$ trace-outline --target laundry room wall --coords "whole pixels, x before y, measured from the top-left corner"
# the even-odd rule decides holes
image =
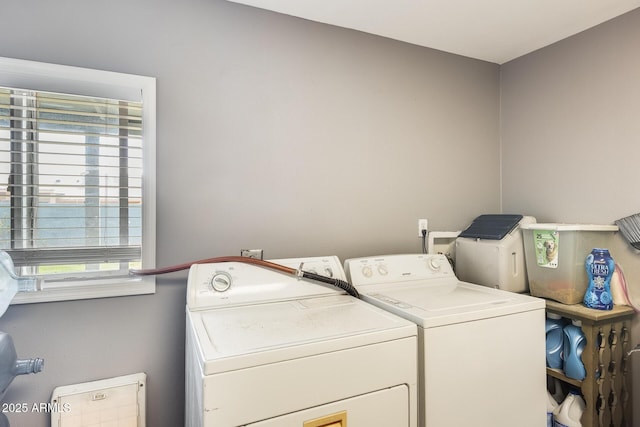
[[[267,258],[329,254],[345,257],[421,250],[417,230],[417,218],[428,218],[433,230],[454,230],[464,227],[478,214],[499,211],[499,66],[492,64],[218,0],[59,0],[29,0],[4,3],[0,56],[152,76],[157,78],[157,265],[163,266],[214,256],[239,254],[240,248],[262,248]],[[183,425],[184,314],[186,273],[159,277],[156,295],[11,306],[0,320],[0,329],[13,335],[19,356],[45,358],[44,372],[15,379],[3,401],[30,404],[49,401],[53,387],[143,371],[148,374],[147,426],[172,427]],[[48,426],[48,413],[8,413],[13,426]]]
[[[504,64],[501,68],[501,114],[503,206],[505,210],[523,212],[534,216],[541,222],[611,224],[617,219],[640,212],[638,161],[640,157],[640,18],[640,8],[541,50]],[[640,253],[632,249],[618,232],[610,250],[614,259],[622,265],[632,298],[640,306]],[[632,358],[634,402],[640,402],[640,356],[634,354]],[[640,323],[636,317],[632,326],[633,346],[640,341]],[[640,410],[636,409],[634,420],[640,419]]]

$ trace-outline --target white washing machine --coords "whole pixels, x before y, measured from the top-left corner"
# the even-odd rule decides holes
[[[542,427],[546,425],[545,303],[541,299],[459,281],[444,255],[410,254],[351,259],[345,261],[345,271],[363,299],[418,324],[420,369],[419,392],[420,410],[419,425],[429,427],[471,426],[476,427],[516,426],[521,427]]]
[[[418,402],[417,397],[417,329],[415,324],[364,302],[332,287],[258,266],[236,262],[196,264],[191,267],[188,279],[186,321],[186,405],[185,426],[190,427],[230,427],[234,426],[277,427],[346,427],[402,427],[417,427]],[[343,268],[336,256],[303,259],[274,260],[274,262],[296,268],[304,261],[303,270],[345,279]]]

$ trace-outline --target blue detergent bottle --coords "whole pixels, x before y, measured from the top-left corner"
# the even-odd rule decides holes
[[[581,358],[582,353],[586,344],[586,338],[581,328],[581,322],[577,320],[572,320],[572,323],[564,327],[563,332],[564,337],[563,344],[563,368],[566,376],[580,381],[584,379],[586,375],[586,371]]]
[[[562,355],[564,338],[563,337],[563,328],[566,323],[561,316],[554,313],[547,313],[545,321],[546,341],[546,363],[549,368],[558,369],[562,369],[563,367]]]
[[[587,289],[584,296],[583,302],[586,307],[602,310],[612,310],[614,305],[610,285],[611,278],[615,270],[615,262],[607,249],[599,248],[594,248],[591,253],[587,256],[585,263],[586,270],[589,281]]]

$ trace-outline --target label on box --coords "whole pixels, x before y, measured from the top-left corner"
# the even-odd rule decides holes
[[[558,268],[558,258],[559,234],[557,230],[533,230],[533,239],[535,247],[536,261],[538,266],[546,268]]]

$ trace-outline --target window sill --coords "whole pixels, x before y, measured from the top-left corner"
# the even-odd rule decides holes
[[[15,295],[11,304],[22,304],[85,299],[101,298],[150,294],[155,294],[155,276],[145,276],[132,278],[128,277],[101,279],[66,281],[43,281],[41,290],[32,292],[21,292]]]

